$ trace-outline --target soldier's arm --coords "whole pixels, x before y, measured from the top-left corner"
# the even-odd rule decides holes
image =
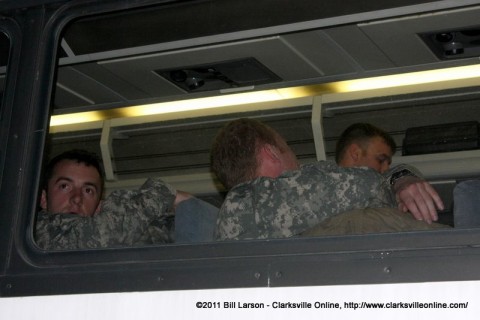
[[[72,249],[93,248],[134,245],[142,236],[152,221],[173,214],[173,208],[176,195],[175,189],[159,179],[148,179],[139,190],[122,190],[116,191],[109,195],[102,204],[101,211],[92,217],[84,217],[72,214],[39,213],[35,230],[35,238],[38,246],[44,249]]]
[[[444,210],[444,205],[440,197],[433,187],[425,180],[420,172],[415,167],[403,164],[390,169],[386,174],[386,178],[390,183],[395,194],[399,209],[403,212],[409,211],[417,220],[423,220],[429,223],[438,220],[437,210]]]

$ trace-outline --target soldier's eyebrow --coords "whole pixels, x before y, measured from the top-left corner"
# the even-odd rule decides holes
[[[57,183],[62,181],[73,182],[73,179],[70,178],[65,176],[61,176],[57,178],[54,182],[54,184],[58,184]]]

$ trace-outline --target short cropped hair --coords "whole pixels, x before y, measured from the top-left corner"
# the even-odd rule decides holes
[[[268,144],[282,149],[277,140],[278,133],[270,127],[256,120],[248,118],[242,118],[227,123],[218,133],[214,140],[211,150],[211,168],[219,180],[228,190],[237,184],[251,180],[255,178],[258,165],[257,158],[258,152],[263,145]]]
[[[365,149],[370,139],[376,137],[381,137],[390,148],[393,155],[396,150],[396,144],[392,137],[385,131],[371,124],[367,123],[356,123],[349,126],[341,135],[337,142],[335,156],[336,164],[340,163],[343,158],[348,147],[349,146],[354,143],[358,144],[364,149]]]
[[[83,164],[87,166],[92,166],[98,171],[101,181],[101,185],[102,191],[104,186],[104,175],[103,170],[100,164],[100,160],[96,154],[85,150],[79,149],[74,149],[62,153],[56,156],[49,161],[45,169],[44,174],[43,183],[43,187],[46,191],[48,186],[48,181],[53,177],[54,171],[57,164],[64,160],[71,160]]]

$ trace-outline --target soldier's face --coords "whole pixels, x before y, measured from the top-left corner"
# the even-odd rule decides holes
[[[95,167],[86,165],[72,160],[62,160],[55,166],[53,174],[48,183],[48,188],[42,192],[41,207],[49,212],[56,213],[71,213],[83,216],[92,216],[96,211],[99,205],[102,189],[101,178]]]
[[[388,170],[391,163],[393,154],[390,148],[381,137],[374,137],[368,142],[366,149],[362,150],[362,152],[355,166],[364,166],[369,167],[381,173],[383,173]]]
[[[282,167],[282,171],[290,171],[299,169],[298,159],[297,158],[295,154],[291,149],[283,138],[278,135],[277,136],[277,144],[279,145],[281,153],[280,154],[280,159]]]

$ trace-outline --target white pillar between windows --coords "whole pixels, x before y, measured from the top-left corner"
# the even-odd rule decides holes
[[[313,98],[312,111],[312,116],[311,120],[313,133],[314,142],[316,153],[316,157],[318,161],[322,160],[326,160],[326,155],[324,139],[322,117],[322,96],[316,96]]]
[[[114,172],[115,172],[114,164],[112,160],[113,156],[113,150],[112,146],[113,132],[111,131],[115,130],[111,127],[111,120],[105,120],[103,124],[102,132],[100,142],[100,146],[102,159],[105,173],[105,177],[106,181],[113,181],[117,180],[117,178]]]

